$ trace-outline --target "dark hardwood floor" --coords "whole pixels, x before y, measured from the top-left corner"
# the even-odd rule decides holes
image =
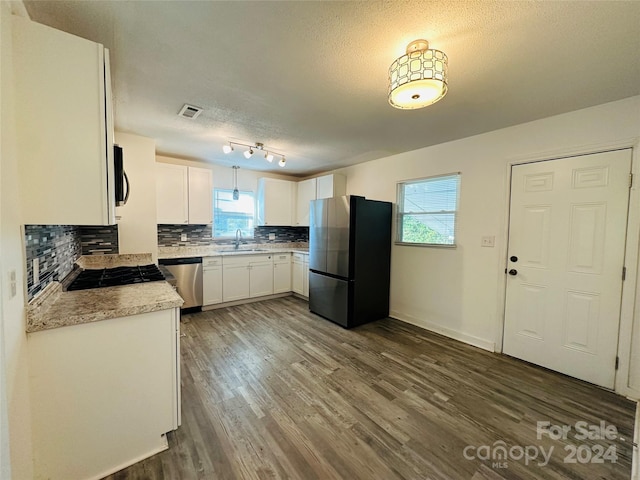
[[[170,449],[107,478],[114,479],[430,479],[434,480],[565,479],[630,479],[635,404],[601,388],[500,355],[492,354],[389,318],[347,331],[308,312],[307,303],[293,297],[279,299],[183,316],[182,330],[182,427],[169,436]],[[578,440],[575,424],[581,421],[594,426],[603,421],[618,428],[616,440]],[[537,421],[572,426],[566,440],[536,439]],[[501,444],[510,449],[505,460],[480,459],[499,452]],[[518,458],[522,449],[539,456],[533,460]],[[549,463],[544,466],[540,448],[547,452],[553,447]],[[617,460],[599,455],[607,450],[616,452]],[[565,463],[567,455],[578,462]]]

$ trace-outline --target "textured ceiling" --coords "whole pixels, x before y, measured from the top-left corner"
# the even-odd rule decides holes
[[[640,2],[496,1],[318,1],[53,1],[24,1],[31,19],[104,44],[111,52],[117,129],[156,139],[158,153],[253,169],[270,169],[283,173],[305,175],[419,148],[606,102],[640,94]],[[425,109],[409,111],[395,110],[387,102],[387,70],[392,61],[403,53],[408,42],[422,37],[449,56],[449,92],[442,101]],[[238,153],[224,155],[220,148],[229,140],[247,143],[259,142],[288,156],[285,170],[255,157],[248,161]],[[176,115],[185,102],[206,109],[196,120],[187,120]]]

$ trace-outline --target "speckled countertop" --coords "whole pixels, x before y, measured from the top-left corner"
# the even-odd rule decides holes
[[[162,281],[75,291],[63,291],[60,282],[51,282],[27,307],[27,326],[26,331],[30,333],[48,329],[81,324],[179,307],[183,304],[183,300],[167,282]],[[77,262],[87,268],[100,268],[117,266],[124,264],[131,265],[152,263],[151,256],[128,256],[118,259],[116,254],[101,259],[91,259],[86,262]]]
[[[232,256],[239,255],[253,255],[291,252],[308,254],[308,243],[295,243],[293,244],[245,244],[236,250],[231,245],[217,246],[191,246],[169,247],[158,247],[158,259],[166,259],[190,257]]]

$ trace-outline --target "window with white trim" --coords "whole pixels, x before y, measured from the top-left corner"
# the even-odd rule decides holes
[[[243,238],[254,238],[254,214],[255,202],[253,192],[247,191],[240,191],[239,199],[233,200],[233,190],[229,189],[225,189],[215,188],[213,198],[213,238],[235,237],[237,229],[241,230]]]
[[[460,173],[455,173],[435,177],[399,182],[397,188],[397,218],[396,243],[408,245],[439,246],[456,246],[456,227],[459,191]]]

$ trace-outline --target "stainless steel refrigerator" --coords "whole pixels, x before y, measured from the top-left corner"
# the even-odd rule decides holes
[[[392,203],[370,200],[357,196],[344,196],[334,198],[311,201],[310,211],[309,286],[309,305],[312,312],[347,328],[387,317],[389,313],[390,256],[391,251]]]

